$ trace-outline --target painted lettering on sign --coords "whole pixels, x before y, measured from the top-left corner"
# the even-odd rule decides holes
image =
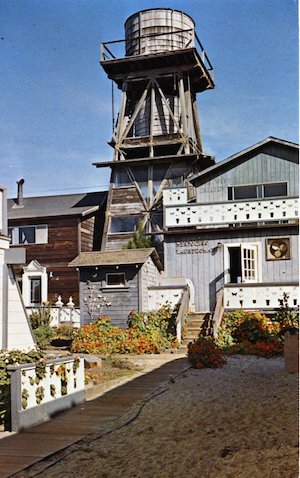
[[[216,247],[208,247],[209,245],[209,241],[205,240],[192,240],[188,241],[177,241],[176,244],[176,254],[200,254],[211,253],[215,252]]]

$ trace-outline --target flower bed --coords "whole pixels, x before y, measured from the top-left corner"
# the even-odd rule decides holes
[[[92,324],[83,326],[74,333],[74,337],[72,345],[72,351],[77,352],[96,353],[106,355],[118,353],[122,354],[131,353],[135,354],[154,353],[159,353],[169,348],[177,347],[175,320],[173,310],[166,306],[155,311],[142,313],[134,311],[131,312],[128,319],[128,329],[122,330],[112,324],[110,318],[102,317],[96,322]]]

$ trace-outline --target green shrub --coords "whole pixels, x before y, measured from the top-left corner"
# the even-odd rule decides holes
[[[232,312],[225,313],[222,320],[216,341],[218,345],[222,347],[226,352],[233,353],[237,353],[254,354],[266,357],[270,357],[276,355],[281,354],[283,350],[282,338],[280,335],[280,326],[278,322],[269,320],[265,315],[258,312],[248,312],[240,309]]]
[[[33,329],[34,336],[38,347],[41,349],[45,349],[50,343],[55,334],[54,330],[50,326],[44,325],[45,326],[40,326],[37,328]]]
[[[272,323],[265,315],[258,312],[248,312],[241,309],[231,312],[225,313],[222,319],[218,333],[218,337],[217,341],[220,346],[229,346],[246,341],[254,344],[257,340],[266,341],[272,340],[279,332],[279,326],[274,322]]]
[[[74,327],[70,325],[65,325],[61,324],[56,327],[53,328],[54,334],[55,335],[54,338],[57,339],[72,340],[74,336]]]
[[[51,317],[51,311],[50,307],[46,306],[44,306],[37,310],[38,311],[33,311],[30,315],[29,317],[31,325],[33,329],[36,329],[42,326],[49,326],[51,322],[52,318]]]

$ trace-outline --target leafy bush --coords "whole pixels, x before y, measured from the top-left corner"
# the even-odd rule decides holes
[[[29,317],[31,325],[33,329],[36,329],[42,326],[49,326],[51,322],[52,318],[51,317],[51,308],[45,305],[36,311],[32,312]]]
[[[54,329],[49,326],[45,325],[37,328],[33,330],[34,335],[37,345],[40,349],[45,349],[50,343],[55,334]]]
[[[0,351],[0,425],[6,429],[9,429],[10,425],[10,410],[11,406],[10,393],[10,385],[11,381],[10,377],[10,373],[7,369],[8,365],[11,365],[16,363],[20,364],[27,363],[33,363],[40,362],[43,358],[43,352],[34,350],[26,353],[16,350],[11,351]]]
[[[237,353],[254,354],[266,357],[270,357],[276,355],[281,354],[283,350],[282,338],[280,335],[281,328],[279,323],[275,321],[270,321],[265,315],[258,312],[247,312],[242,309],[231,312],[225,313],[222,320],[219,331],[217,340],[217,344],[230,353]]]
[[[170,307],[164,307],[155,312],[139,313],[132,311],[128,319],[128,330],[122,330],[111,323],[111,319],[106,317],[102,317],[96,322],[92,324],[84,326],[74,332],[74,338],[72,344],[72,352],[79,352],[96,353],[106,355],[117,353],[125,354],[128,353],[140,354],[147,353],[159,353],[167,348],[177,346],[177,342],[175,337],[170,331],[173,327],[174,319]]]
[[[227,360],[221,348],[218,346],[213,338],[209,336],[199,336],[195,341],[188,343],[188,359],[191,364],[196,368],[202,368],[206,367],[211,368],[223,367]]]
[[[55,334],[53,330],[50,325],[52,319],[51,314],[51,310],[49,306],[45,304],[41,308],[36,311],[32,312],[29,317],[37,345],[39,348],[44,349],[50,344],[51,340]]]
[[[74,336],[74,327],[71,325],[67,325],[61,324],[58,326],[53,328],[54,333],[55,337],[53,338],[57,339],[72,340]]]

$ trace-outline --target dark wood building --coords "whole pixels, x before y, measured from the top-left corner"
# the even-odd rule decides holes
[[[8,222],[12,248],[21,244],[26,248],[26,264],[16,271],[26,306],[35,306],[47,300],[54,304],[60,294],[65,304],[72,295],[75,304],[79,306],[79,282],[78,271],[68,268],[68,263],[82,251],[100,250],[106,200],[106,192],[99,192],[64,195],[23,198],[22,190],[19,186],[18,199],[8,199]]]

